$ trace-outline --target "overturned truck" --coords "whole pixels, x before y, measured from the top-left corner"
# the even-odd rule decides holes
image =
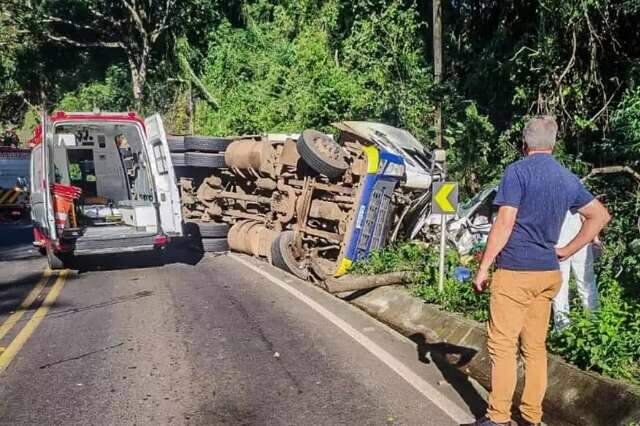
[[[382,124],[365,122],[341,122],[334,125],[339,131],[338,138],[313,130],[306,130],[300,135],[280,135],[246,136],[225,140],[210,139],[199,144],[185,154],[186,166],[202,166],[199,173],[187,172],[180,179],[183,215],[186,220],[204,225],[229,224],[227,239],[230,249],[268,259],[271,263],[304,279],[321,279],[346,273],[352,263],[397,238],[413,238],[426,227],[430,218],[431,190],[432,182],[444,179],[444,151],[427,151],[408,131]]]

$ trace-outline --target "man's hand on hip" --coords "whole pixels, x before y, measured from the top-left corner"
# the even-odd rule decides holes
[[[579,212],[584,218],[583,225],[575,238],[564,247],[557,248],[556,252],[560,261],[564,260],[570,257],[586,245],[594,240],[605,225],[609,222],[611,218],[606,208],[596,199],[595,199],[579,210]]]
[[[568,251],[567,246],[563,247],[556,247],[556,253],[559,261],[564,261],[571,257],[573,254],[569,249]]]

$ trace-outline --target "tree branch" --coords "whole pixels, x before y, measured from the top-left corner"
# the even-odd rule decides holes
[[[189,63],[185,55],[178,51],[177,57],[179,65],[182,71],[186,76],[197,88],[205,98],[208,103],[214,107],[219,109],[219,103],[207,89],[200,79],[196,75]]]
[[[60,43],[82,48],[96,47],[111,48],[124,48],[124,44],[121,42],[108,42],[104,41],[88,42],[81,42],[70,38],[65,36],[56,36],[48,32],[45,32],[44,35],[50,40]]]
[[[146,39],[147,33],[143,20],[138,12],[135,7],[135,0],[131,0],[134,2],[130,3],[126,0],[122,0],[123,3],[128,10],[133,20],[137,25],[139,30]]]
[[[562,82],[562,81],[570,69],[571,69],[575,62],[575,58],[577,46],[576,30],[573,27],[572,36],[572,53],[570,59],[562,73],[558,79],[556,85],[557,83],[558,89],[559,88]]]
[[[77,29],[82,30],[86,30],[95,31],[95,27],[92,27],[78,24],[72,21],[63,19],[58,17],[48,15],[40,22],[47,23],[57,23],[71,26]]]
[[[167,22],[172,10],[176,3],[176,0],[167,0],[165,6],[164,16],[162,18],[158,23],[155,28],[150,35],[151,43],[155,43],[160,35],[167,29],[171,26]]]
[[[87,5],[88,9],[93,15],[102,20],[109,23],[110,24],[117,27],[121,27],[121,23],[119,21],[108,15],[106,15],[90,5]]]
[[[585,176],[582,180],[583,182],[597,175],[610,174],[622,173],[626,173],[630,175],[640,184],[640,173],[639,173],[627,166],[607,166],[609,167],[596,168],[592,169],[590,173]]]
[[[609,105],[621,87],[623,85],[619,82],[618,81],[618,86],[614,91],[607,101],[606,101],[604,105],[589,121],[592,122],[599,118],[599,116],[603,114],[607,109]]]

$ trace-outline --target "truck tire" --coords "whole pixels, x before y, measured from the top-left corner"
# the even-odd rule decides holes
[[[183,136],[167,136],[167,140],[170,152],[183,152],[186,150],[185,147],[185,137]]]
[[[218,168],[225,167],[224,154],[218,153],[205,153],[185,152],[185,161],[187,166],[195,167]]]
[[[197,226],[199,234],[202,238],[226,238],[230,228],[228,224],[224,223],[206,222],[190,222]]]
[[[65,259],[60,255],[54,252],[52,248],[47,248],[46,251],[48,265],[50,270],[60,270],[65,269]]]
[[[339,177],[347,170],[348,166],[345,160],[346,154],[340,145],[324,134],[315,130],[306,129],[300,137],[297,144],[297,150],[300,156],[309,167],[318,173],[333,179]]]
[[[229,246],[226,238],[202,238],[202,245],[204,252],[225,252],[229,250]]]
[[[183,153],[171,153],[171,160],[174,167],[182,167],[186,166],[185,154]]]
[[[184,143],[185,149],[190,151],[213,152],[224,152],[229,145],[233,141],[225,138],[202,136],[186,136],[184,139]]]
[[[308,270],[299,263],[294,257],[291,246],[293,242],[294,232],[292,231],[283,231],[272,243],[271,248],[272,264],[277,267],[298,277],[304,280],[308,279],[309,275]]]

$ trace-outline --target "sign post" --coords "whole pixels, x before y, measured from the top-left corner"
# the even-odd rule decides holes
[[[432,214],[441,214],[441,234],[439,260],[439,278],[438,287],[440,293],[444,291],[445,256],[446,242],[446,216],[455,214],[457,210],[458,200],[458,185],[454,182],[438,182],[433,184],[432,191]]]

